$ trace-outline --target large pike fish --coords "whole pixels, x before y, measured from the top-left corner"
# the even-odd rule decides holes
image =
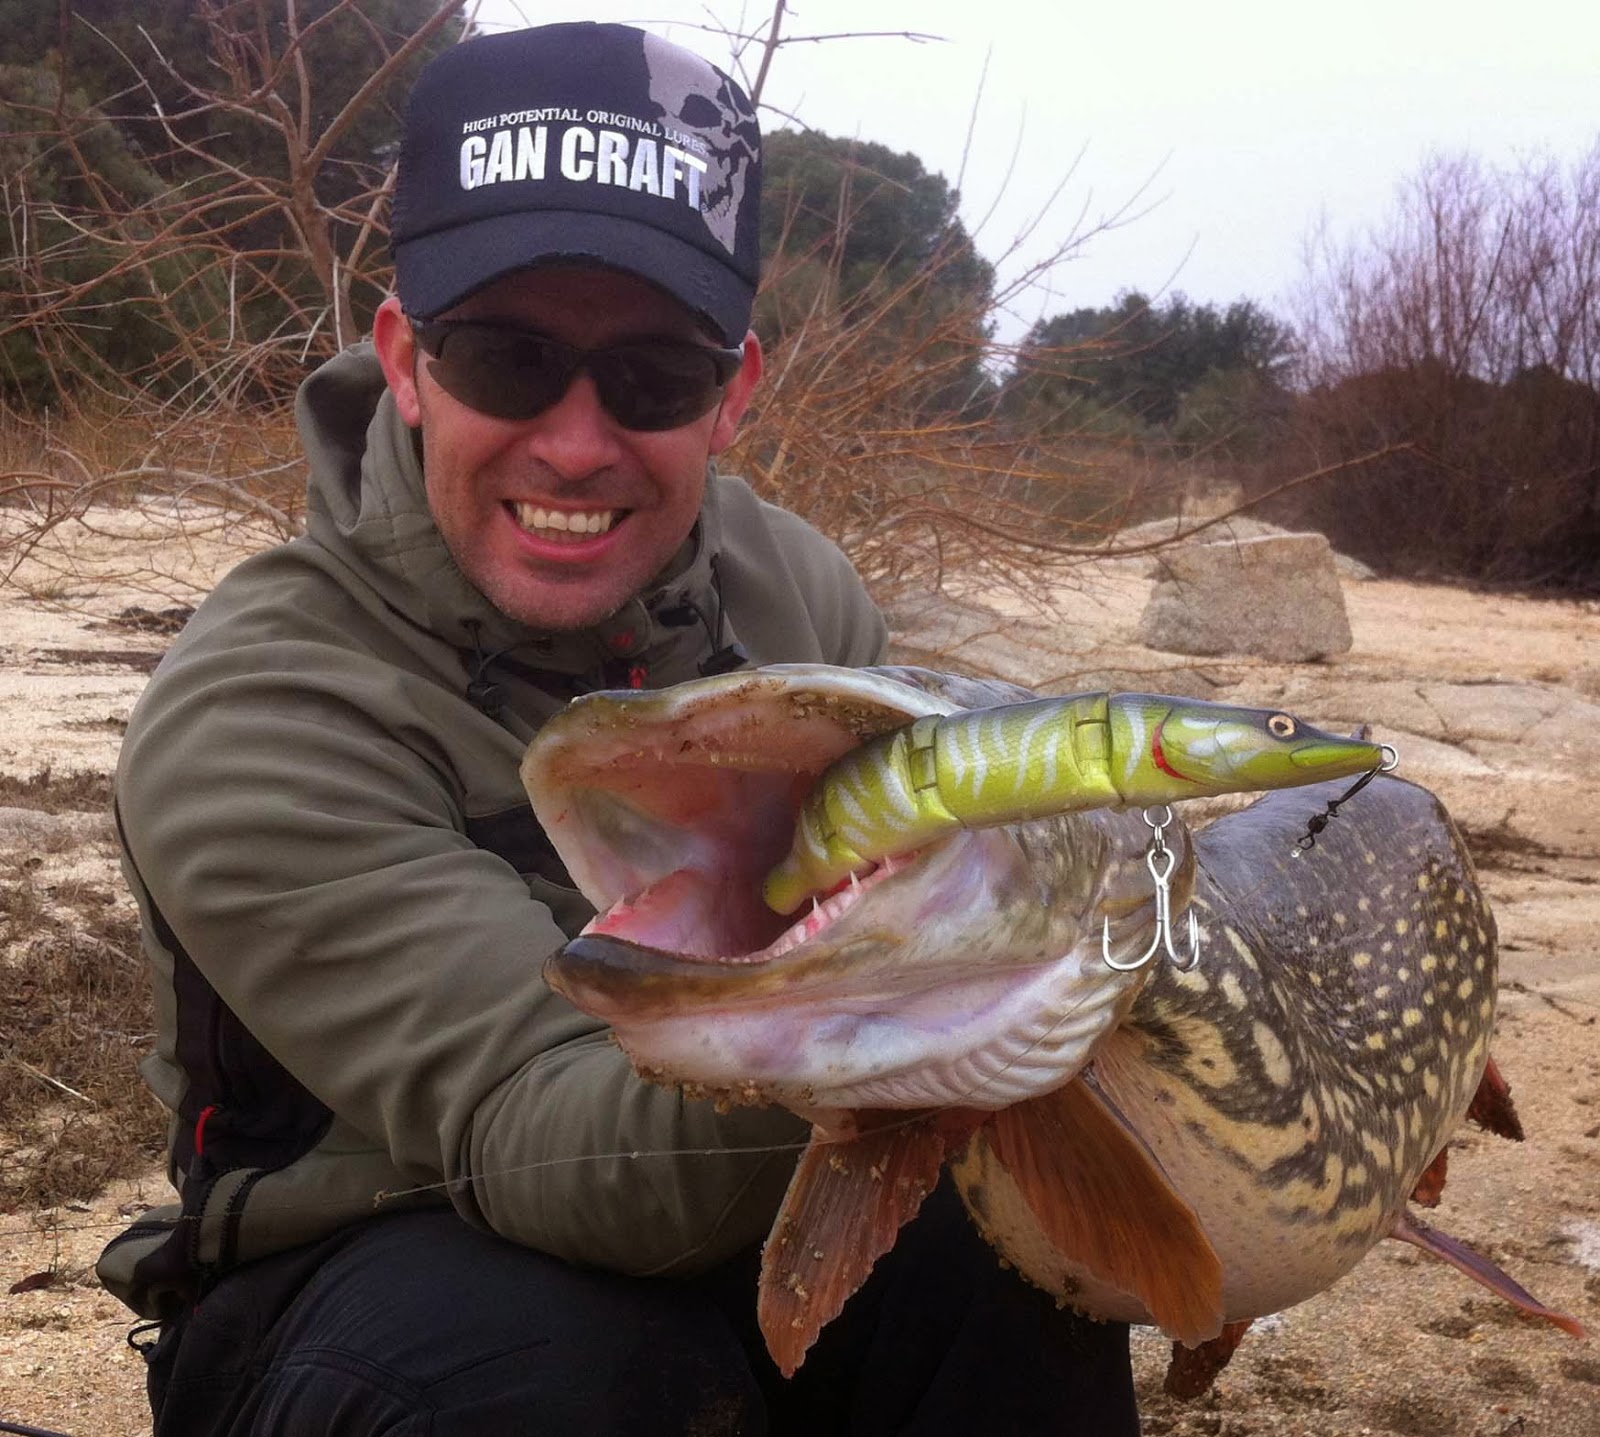
[[[1508,1092],[1487,1055],[1496,999],[1495,926],[1456,830],[1433,795],[1382,777],[1327,821],[1348,794],[1324,781],[1377,772],[1380,748],[1312,730],[1289,715],[1147,695],[1093,694],[1057,699],[920,670],[780,666],[643,693],[588,695],[550,722],[530,747],[522,775],[536,813],[598,918],[546,966],[551,985],[609,1025],[644,1076],[730,1103],[783,1103],[815,1125],[765,1250],[758,1308],[769,1349],[790,1373],[948,1167],[980,1232],[1025,1277],[1090,1315],[1156,1325],[1175,1340],[1172,1390],[1203,1391],[1251,1321],[1326,1289],[1386,1236],[1406,1240],[1457,1266],[1525,1310],[1582,1333],[1478,1255],[1412,1216],[1407,1200],[1438,1201],[1448,1139],[1466,1115],[1520,1137]],[[1191,796],[1283,789],[1191,836],[1167,805]]]

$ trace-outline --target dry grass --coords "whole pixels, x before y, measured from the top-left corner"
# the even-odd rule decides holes
[[[58,774],[49,766],[30,775],[23,777],[0,773],[0,807],[9,807],[56,814],[64,812],[85,813],[108,812],[112,799],[112,782],[109,774],[85,770]]]
[[[198,415],[175,416],[168,407],[131,388],[115,404],[101,396],[28,415],[0,408],[0,507],[14,519],[0,543],[0,575],[6,574],[33,539],[95,507],[137,507],[158,496],[165,511],[181,509],[263,525],[266,540],[290,538],[302,530],[306,463],[289,408],[217,408]]]
[[[146,1170],[162,1149],[163,1114],[138,1077],[137,1064],[152,1042],[154,1026],[150,990],[133,907],[124,894],[92,879],[69,876],[61,860],[84,844],[82,816],[104,812],[109,800],[109,776],[86,772],[58,775],[46,770],[22,779],[0,776],[0,805],[58,817],[43,839],[0,857],[0,1141],[0,1211],[54,1207],[92,1197],[110,1181]]]
[[[103,621],[105,594],[141,599],[147,613],[197,604],[233,561],[296,535],[304,528],[305,461],[289,411],[221,411],[175,422],[153,402],[133,395],[119,407],[70,407],[64,412],[26,417],[0,410],[0,585],[46,605],[90,609]]]

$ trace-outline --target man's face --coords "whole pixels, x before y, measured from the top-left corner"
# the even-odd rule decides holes
[[[567,630],[590,626],[619,609],[662,571],[689,535],[703,500],[707,459],[729,445],[762,369],[759,345],[750,335],[744,364],[710,414],[675,429],[645,433],[626,429],[602,407],[589,373],[580,372],[559,402],[532,419],[515,421],[485,416],[440,389],[395,298],[382,305],[373,328],[375,344],[404,421],[422,430],[426,492],[432,514],[458,566],[502,613],[538,629]],[[481,291],[444,317],[515,324],[586,349],[650,336],[709,342],[684,307],[645,282],[615,271],[561,267],[518,272]]]

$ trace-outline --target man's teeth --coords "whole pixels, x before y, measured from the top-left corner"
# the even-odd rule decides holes
[[[515,508],[517,520],[524,529],[545,535],[556,533],[580,536],[596,535],[607,532],[616,522],[617,511],[612,509],[585,511],[550,509],[526,503],[516,503]]]

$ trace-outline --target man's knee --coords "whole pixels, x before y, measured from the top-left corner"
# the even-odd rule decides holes
[[[221,1284],[191,1321],[179,1351],[167,1389],[168,1413],[188,1408],[225,1369],[235,1373],[247,1394],[231,1425],[210,1429],[161,1422],[160,1431],[404,1433],[423,1420],[430,1434],[566,1433],[751,1432],[760,1430],[759,1399],[743,1350],[720,1311],[690,1286],[580,1269],[470,1228],[448,1213],[427,1213],[387,1219],[349,1235],[279,1302],[270,1263],[243,1270]]]

